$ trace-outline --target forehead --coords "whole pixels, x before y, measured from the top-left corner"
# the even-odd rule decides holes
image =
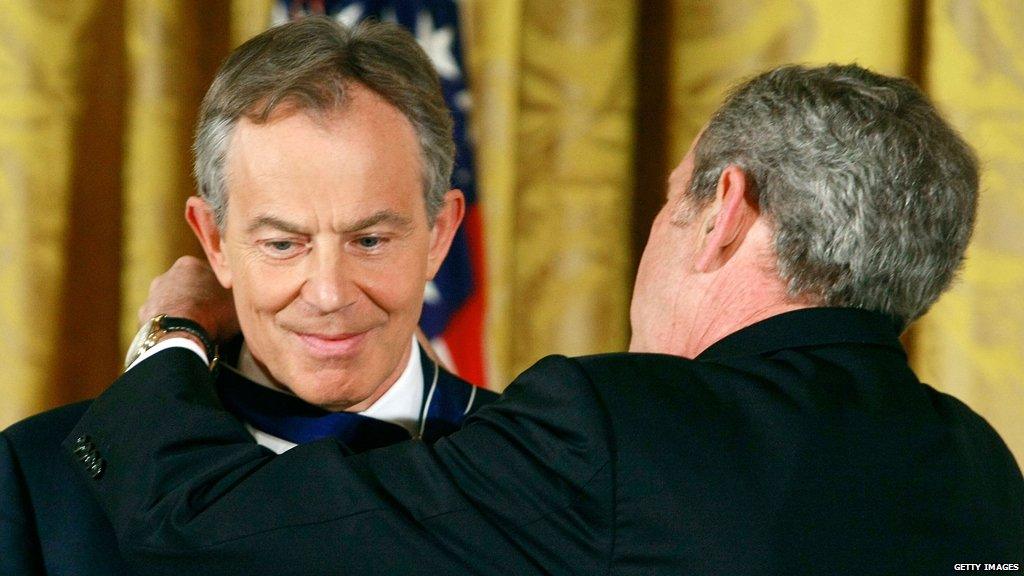
[[[312,138],[314,130],[320,137],[355,135],[364,138],[370,135],[381,136],[367,139],[368,144],[382,144],[397,154],[406,153],[418,158],[419,154],[417,134],[411,122],[402,112],[377,93],[357,82],[349,82],[340,100],[331,107],[302,106],[293,99],[287,99],[265,114],[259,113],[255,116],[243,116],[238,120],[231,140],[238,141],[236,133],[241,131],[279,140],[284,132],[299,137]],[[299,125],[304,129],[288,131],[287,127]]]
[[[377,93],[357,82],[349,82],[337,103],[330,107],[302,106],[293,99],[286,99],[266,114],[258,113],[257,117],[243,116],[236,122],[227,151],[229,157],[241,147],[246,155],[257,151],[246,147],[254,141],[266,140],[260,150],[279,144],[277,148],[333,140],[335,144],[341,144],[344,139],[359,141],[367,148],[376,146],[378,152],[390,151],[390,155],[405,156],[404,161],[419,162],[420,154],[418,138],[412,123],[402,112]],[[344,148],[324,148],[320,153],[341,153]]]
[[[276,111],[262,124],[243,117],[239,120],[232,135],[225,162],[228,187],[231,198],[228,206],[239,203],[272,206],[286,204],[295,209],[318,210],[325,207],[337,211],[356,203],[376,209],[382,204],[407,203],[418,197],[422,205],[422,163],[415,131],[402,113],[370,90],[354,84],[348,93],[343,107],[324,115],[311,115],[294,107],[284,107]]]

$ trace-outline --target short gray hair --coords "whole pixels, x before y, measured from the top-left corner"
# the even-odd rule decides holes
[[[224,168],[228,142],[239,118],[244,117],[258,124],[265,122],[280,105],[293,106],[317,119],[325,117],[344,105],[348,85],[353,82],[361,84],[382,97],[402,113],[413,126],[419,142],[425,203],[429,224],[433,224],[449,185],[455,153],[451,115],[446,106],[436,72],[428,57],[408,32],[395,24],[367,22],[350,29],[325,17],[307,17],[271,28],[248,41],[233,52],[219,70],[202,103],[194,144],[195,161],[194,172],[200,194],[211,206],[218,226],[223,229],[228,201]]]
[[[825,306],[851,306],[886,313],[905,326],[925,312],[951,282],[962,263],[975,221],[979,177],[977,161],[971,149],[918,89],[907,80],[883,76],[855,65],[815,67],[787,66],[764,73],[737,87],[711,120],[696,145],[689,204],[703,207],[714,198],[719,177],[727,165],[738,165],[752,180],[760,209],[772,223],[777,272],[787,284],[790,297],[809,297]]]

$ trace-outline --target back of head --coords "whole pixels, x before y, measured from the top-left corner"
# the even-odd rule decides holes
[[[787,283],[789,294],[829,306],[852,306],[889,314],[905,325],[924,313],[950,283],[961,264],[972,230],[976,209],[978,181],[977,163],[970,149],[919,90],[906,80],[882,76],[855,65],[815,67],[787,66],[762,74],[736,88],[710,121],[695,147],[695,167],[690,192],[697,205],[712,200],[721,170],[730,164],[740,166],[753,181],[760,209],[773,226],[778,275]]]
[[[367,22],[350,29],[327,17],[308,17],[274,27],[249,40],[234,51],[220,69],[202,104],[195,140],[195,175],[201,194],[213,209],[218,225],[223,227],[228,201],[224,168],[228,145],[234,126],[242,116],[257,124],[266,122],[274,112],[285,107],[294,108],[316,118],[326,117],[345,105],[347,85],[357,82],[381,96],[410,120],[419,141],[427,214],[431,222],[442,204],[449,184],[455,152],[451,117],[445,103],[436,72],[428,57],[408,32],[395,24]]]

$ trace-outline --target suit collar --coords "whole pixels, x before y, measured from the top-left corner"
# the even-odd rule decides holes
[[[731,334],[715,343],[697,356],[696,360],[711,361],[732,357],[767,354],[782,349],[837,344],[861,344],[881,346],[891,348],[905,355],[899,336],[898,323],[891,317],[878,313],[856,308],[833,308],[817,307],[791,311],[768,318]]]
[[[424,379],[424,396],[419,437],[428,442],[432,442],[459,429],[466,416],[480,405],[480,401],[486,393],[469,383],[453,375],[439,366],[421,348],[420,357]]]

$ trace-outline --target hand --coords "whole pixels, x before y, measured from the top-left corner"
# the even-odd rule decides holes
[[[139,309],[138,315],[140,324],[159,314],[190,319],[200,324],[214,342],[225,342],[240,332],[231,292],[221,286],[213,272],[206,262],[191,256],[185,256],[178,259],[168,271],[157,277],[151,283],[147,300]]]

